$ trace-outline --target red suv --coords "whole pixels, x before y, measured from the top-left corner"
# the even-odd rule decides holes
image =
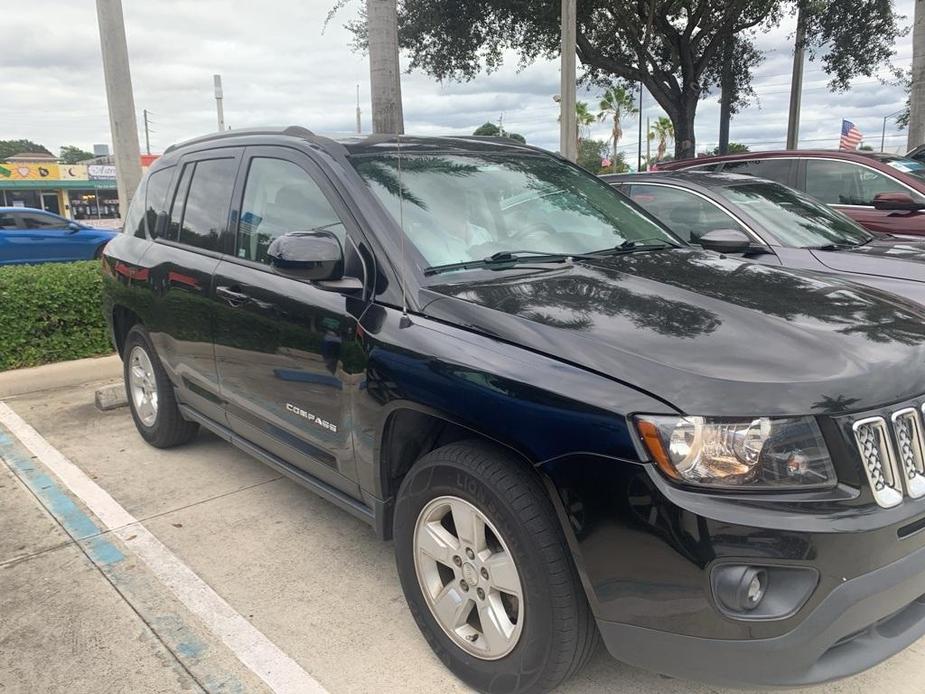
[[[761,152],[673,161],[659,164],[659,170],[696,170],[754,175],[779,182],[802,191],[839,210],[869,229],[888,233],[925,235],[925,163],[899,155],[873,152],[850,152],[823,150],[790,150]]]

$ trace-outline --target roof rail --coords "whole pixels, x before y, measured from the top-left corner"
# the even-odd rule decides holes
[[[297,137],[314,137],[315,135],[312,131],[302,126],[294,125],[285,127],[269,128],[256,128],[212,133],[187,140],[168,146],[164,152],[165,155],[180,148],[195,144],[199,144],[226,137],[256,135],[283,135]]]

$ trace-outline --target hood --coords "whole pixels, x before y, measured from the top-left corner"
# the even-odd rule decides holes
[[[559,269],[500,277],[484,282],[431,286],[423,313],[587,368],[649,393],[687,414],[726,415],[820,414],[859,411],[925,394],[925,309],[894,296],[835,277],[759,265],[698,250],[682,249],[612,257],[599,261],[579,261]]]
[[[877,239],[865,245],[839,251],[831,251],[811,250],[812,254],[825,266],[836,271],[888,277],[899,279],[925,282],[925,242],[899,239]]]

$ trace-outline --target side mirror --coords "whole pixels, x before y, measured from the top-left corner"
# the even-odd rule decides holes
[[[72,233],[82,230],[82,226],[71,220],[66,226],[67,230]]]
[[[925,204],[915,201],[909,193],[898,192],[896,193],[879,193],[874,196],[873,204],[876,210],[911,211],[917,211],[925,209]]]
[[[338,238],[328,231],[292,231],[274,239],[268,247],[267,254],[273,267],[277,273],[291,278],[310,281],[339,280],[343,278],[344,268],[344,254]]]
[[[751,250],[751,239],[743,232],[736,229],[718,229],[707,232],[700,237],[699,242],[703,249],[724,253],[736,254],[739,253],[745,253]]]

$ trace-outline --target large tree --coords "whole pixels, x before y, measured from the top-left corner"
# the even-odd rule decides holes
[[[748,97],[753,68],[759,58],[752,40],[757,32],[773,29],[801,3],[807,22],[808,52],[832,76],[832,89],[846,89],[853,76],[871,75],[892,56],[894,40],[900,32],[891,0],[582,0],[578,2],[577,53],[585,71],[585,80],[642,82],[674,124],[676,157],[690,157],[695,151],[694,120],[699,100],[718,86],[724,45],[735,38],[732,78],[736,103]],[[522,64],[559,55],[560,0],[402,0],[398,8],[399,42],[411,57],[410,67],[420,69],[439,79],[472,79],[483,70],[497,70],[509,50],[518,53]],[[366,38],[364,17],[350,24],[361,45]]]
[[[18,139],[16,140],[0,140],[0,161],[4,161],[8,157],[24,153],[37,153],[52,154],[49,150],[42,145],[27,139]]]

